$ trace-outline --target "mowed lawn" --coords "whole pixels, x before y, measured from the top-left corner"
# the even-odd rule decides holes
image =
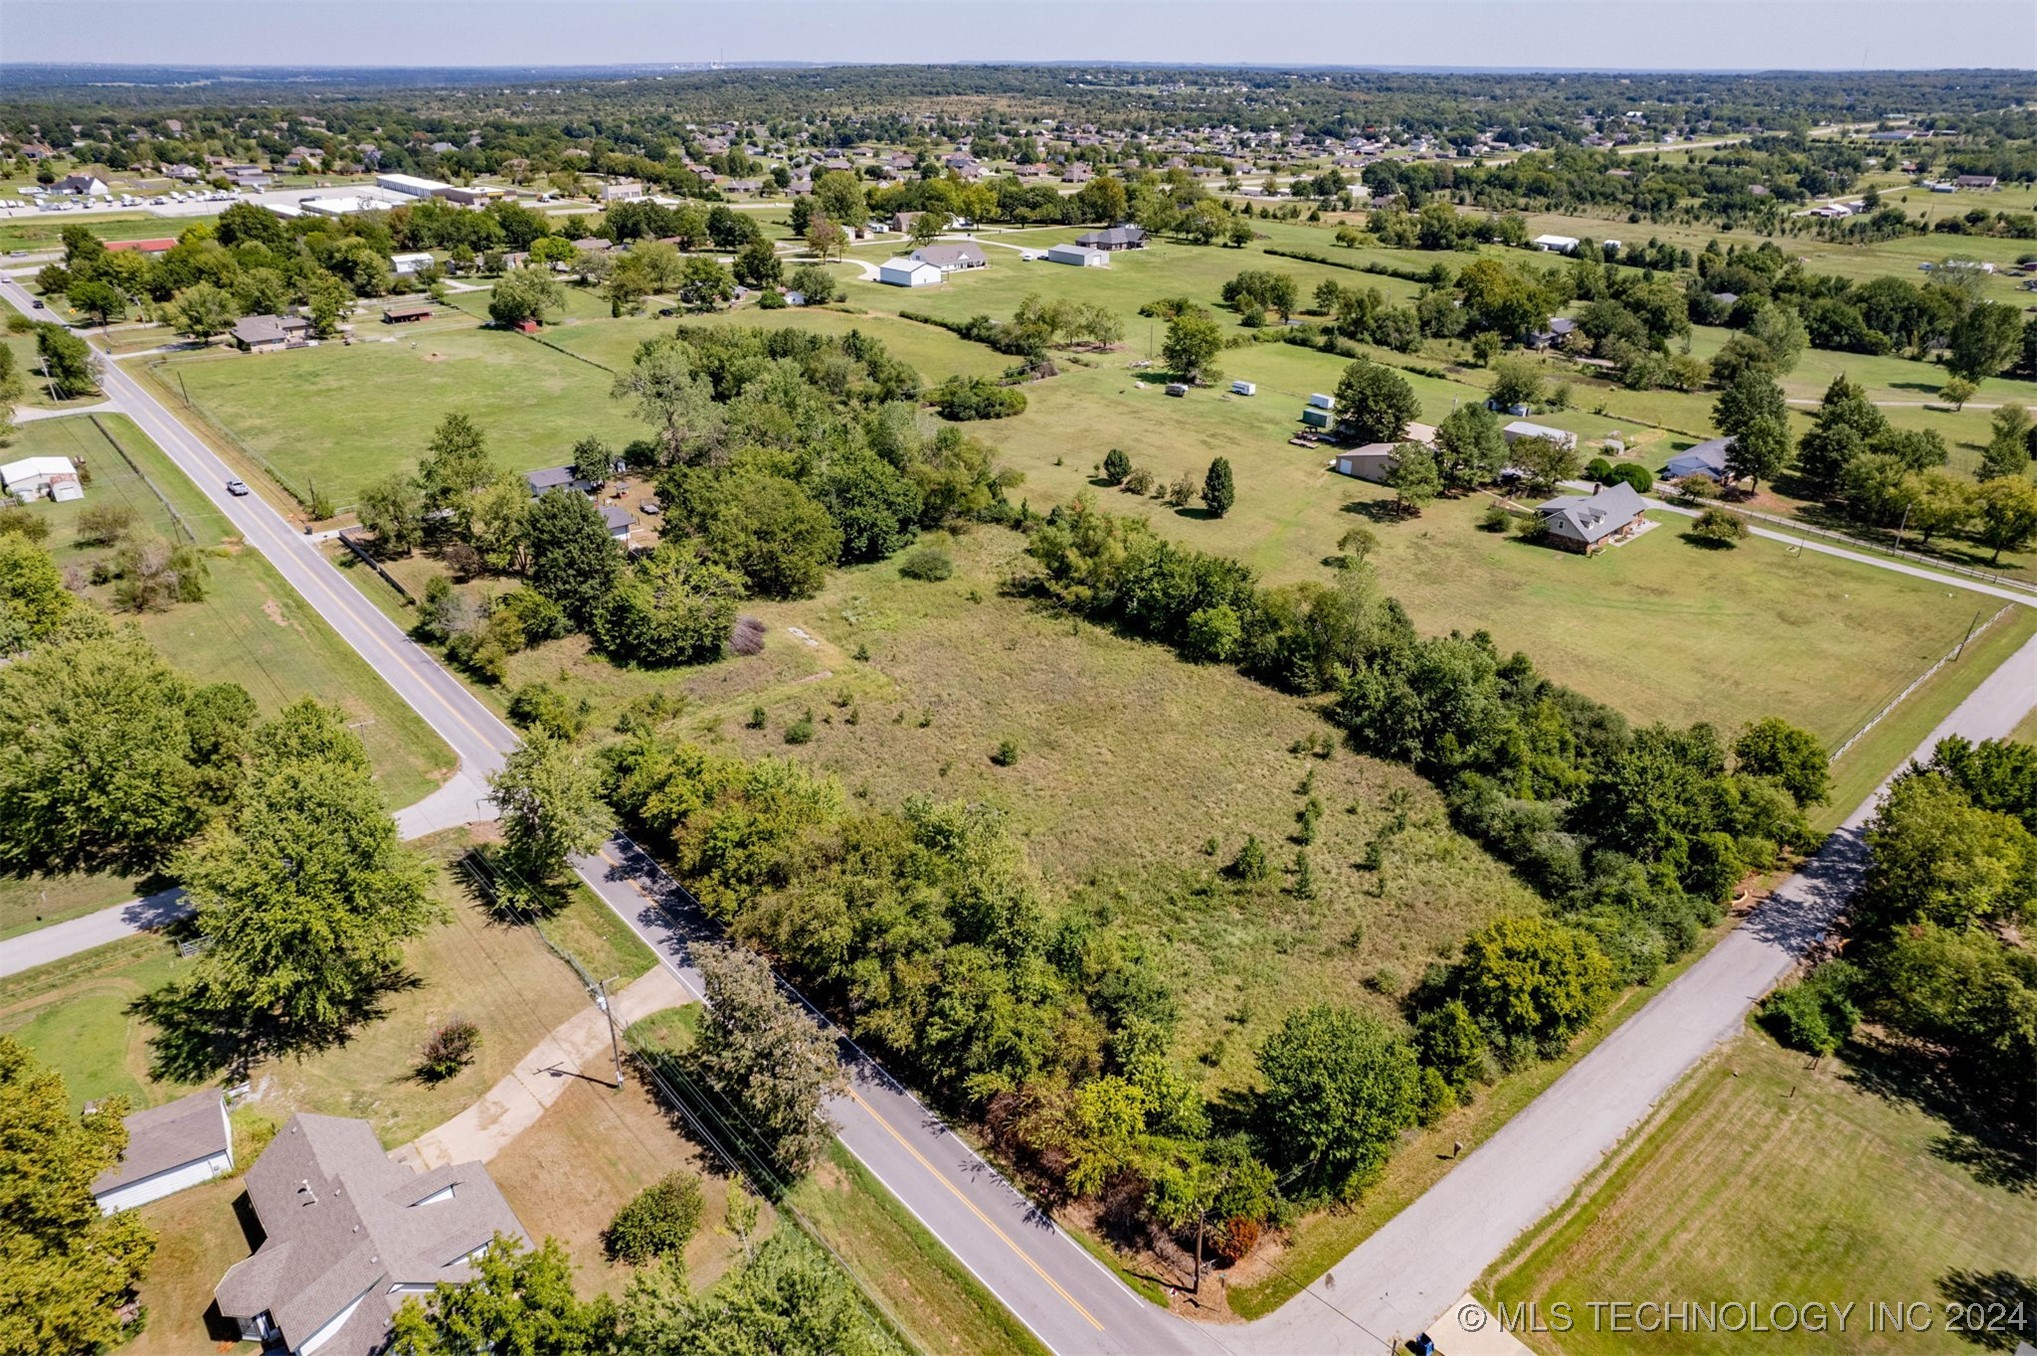
[[[457,760],[429,726],[391,690],[370,664],[338,637],[257,552],[242,548],[218,509],[123,415],[40,420],[18,427],[8,456],[62,455],[83,462],[92,478],[84,500],[61,504],[39,502],[34,508],[53,528],[46,543],[59,566],[84,571],[107,550],[75,543],[78,514],[93,505],[122,504],[134,510],[144,532],[179,541],[178,517],[207,552],[207,597],[163,612],[115,615],[135,623],[168,662],[196,682],[232,681],[243,685],[267,714],[307,695],[339,706],[364,745],[392,808],[427,796],[452,770]],[[132,898],[135,882],[110,875],[0,882],[0,937]],[[86,594],[102,604],[110,603],[111,587],[94,586]],[[138,472],[119,453],[124,448]]]
[[[484,433],[494,456],[507,469],[522,471],[560,464],[578,439],[596,435],[618,446],[643,434],[643,427],[610,394],[609,374],[518,334],[477,328],[435,330],[418,338],[320,347],[260,355],[222,354],[171,360],[158,371],[173,393],[180,387],[205,414],[240,438],[300,488],[312,483],[341,506],[353,504],[363,487],[391,473],[415,470],[434,427],[447,413],[466,413]]]
[[[2011,1273],[2027,1297],[2037,1271],[2037,1194],[1984,1183],[1939,1152],[1947,1127],[1910,1103],[1863,1089],[1843,1060],[1811,1061],[1749,1033],[1696,1073],[1677,1105],[1656,1120],[1628,1157],[1550,1224],[1484,1293],[1505,1304],[1569,1302],[1579,1322],[1571,1333],[1524,1334],[1531,1348],[1550,1356],[1622,1353],[1799,1352],[1959,1352],[1974,1350],[1969,1337],[1947,1332],[1941,1303],[1961,1292],[1957,1275]],[[1859,1309],[1845,1333],[1594,1334],[1587,1302],[1613,1299],[1671,1301],[1930,1303],[1934,1320],[1930,1332],[1872,1333]]]
[[[955,541],[956,577],[935,584],[902,579],[894,562],[841,572],[811,601],[748,605],[771,629],[764,654],[666,674],[617,670],[570,638],[515,657],[505,689],[542,679],[592,699],[597,728],[650,691],[687,699],[681,731],[744,757],[793,756],[839,775],[850,793],[882,808],[916,794],[991,805],[1008,816],[1056,896],[1083,895],[1112,910],[1155,946],[1186,1011],[1177,1047],[1217,1084],[1249,1077],[1249,1050],[1297,1001],[1329,997],[1385,1011],[1434,956],[1500,910],[1536,907],[1532,896],[1496,862],[1448,827],[1437,793],[1408,770],[1339,751],[1325,760],[1290,751],[1297,742],[1333,734],[1310,703],[1281,695],[1220,666],[1201,666],[998,592],[1022,546],[1015,532],[985,528]],[[1291,841],[1309,777],[1324,814],[1310,854],[1317,898],[1297,901],[1284,888],[1298,848]],[[1250,834],[1261,840],[1280,872],[1276,886],[1240,891],[1214,877]],[[1356,866],[1399,806],[1410,819],[1375,873]],[[811,710],[818,731],[810,744],[786,745],[783,731]],[[1017,764],[1000,768],[990,758],[1006,738],[1019,745]]]

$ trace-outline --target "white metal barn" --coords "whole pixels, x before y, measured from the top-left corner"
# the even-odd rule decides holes
[[[70,459],[56,455],[25,458],[0,466],[0,485],[10,495],[25,504],[43,496],[62,503],[82,499],[84,495],[79,475]]]
[[[940,284],[945,276],[940,267],[932,263],[905,257],[897,257],[880,264],[878,278],[879,283],[910,288]]]
[[[138,1112],[124,1118],[130,1139],[120,1162],[96,1178],[92,1187],[95,1200],[106,1215],[139,1206],[204,1183],[233,1170],[232,1132],[221,1092],[210,1088],[166,1105]]]
[[[391,256],[391,264],[396,275],[400,277],[415,276],[433,265],[434,257],[428,252],[397,253]]]
[[[1104,250],[1072,244],[1057,244],[1048,249],[1045,256],[1049,262],[1086,267],[1110,267],[1110,254]]]

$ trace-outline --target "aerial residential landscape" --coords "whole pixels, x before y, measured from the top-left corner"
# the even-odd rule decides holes
[[[1513,0],[1050,3],[1026,14],[965,0],[531,6],[0,0],[0,1356],[1167,1353],[2037,1353],[2037,22],[2017,3]]]

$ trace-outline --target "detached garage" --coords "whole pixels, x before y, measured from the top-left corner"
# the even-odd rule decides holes
[[[943,270],[935,264],[911,258],[899,257],[885,262],[879,267],[878,282],[885,284],[910,288],[940,284],[944,280]]]
[[[105,1215],[136,1207],[210,1181],[233,1170],[232,1136],[222,1093],[212,1088],[162,1106],[139,1112],[124,1118],[130,1141],[120,1162],[93,1182],[93,1195]]]
[[[1047,250],[1045,257],[1051,262],[1081,267],[1109,267],[1110,257],[1106,251],[1079,245],[1057,244]]]
[[[0,484],[8,495],[25,504],[45,496],[60,503],[84,498],[80,477],[69,458],[55,456],[27,457],[0,467]]]

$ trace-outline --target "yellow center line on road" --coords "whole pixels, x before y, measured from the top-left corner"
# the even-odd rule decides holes
[[[879,1125],[930,1175],[955,1196],[971,1213],[1097,1331],[1105,1331],[1105,1326],[1059,1284],[1028,1254],[953,1183],[936,1169],[883,1117],[853,1089],[849,1087],[847,1095]],[[627,870],[604,846],[596,855],[613,867]],[[633,876],[628,878],[631,886],[649,902],[658,903]]]
[[[940,1173],[887,1121],[852,1088],[848,1088],[848,1096],[861,1107],[918,1163],[957,1198],[977,1219],[1003,1242],[1055,1292],[1098,1331],[1104,1331],[1104,1325],[1062,1287],[1028,1254],[1023,1250],[997,1225],[992,1221],[952,1182]]]

